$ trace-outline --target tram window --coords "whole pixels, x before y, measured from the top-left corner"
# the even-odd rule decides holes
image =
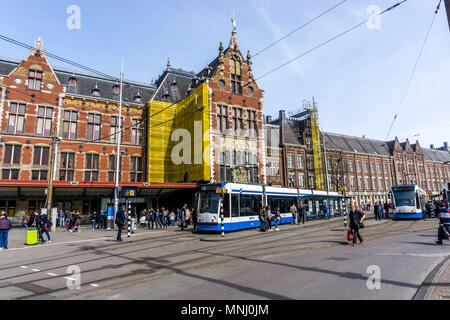
[[[259,213],[258,207],[261,200],[261,196],[247,195],[241,195],[240,198],[240,216],[257,216]]]
[[[239,217],[239,195],[232,195],[231,198],[231,213],[232,217]]]
[[[280,212],[283,213],[288,213],[290,212],[290,208],[293,204],[297,205],[295,197],[268,197],[268,201],[270,205],[271,210],[273,211],[278,207],[280,208]]]
[[[416,207],[417,209],[421,209],[421,206],[418,193],[416,193]]]
[[[229,218],[230,216],[230,205],[229,207],[230,196],[229,194],[225,194],[224,197],[223,207],[224,209],[224,218]]]

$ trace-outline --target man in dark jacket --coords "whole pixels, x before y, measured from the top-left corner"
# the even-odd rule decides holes
[[[117,240],[118,242],[122,242],[123,241],[121,237],[122,232],[124,223],[125,223],[126,217],[125,213],[126,209],[124,205],[122,208],[122,209],[119,210],[116,217],[116,221],[115,222],[118,228]]]
[[[384,205],[384,214],[385,214],[384,218],[387,219],[389,218],[389,211],[390,207],[388,202],[385,202]]]
[[[9,231],[11,228],[11,223],[9,219],[7,217],[5,212],[2,212],[0,218],[0,251],[2,251],[8,249],[8,235]]]
[[[376,222],[377,220],[381,220],[380,217],[379,207],[376,203],[374,206],[374,212]]]
[[[350,224],[350,228],[353,232],[353,246],[357,246],[357,239],[359,239],[361,245],[364,241],[360,233],[360,226],[363,222],[365,218],[365,214],[360,211],[355,208],[357,207],[353,207],[349,215]]]
[[[438,241],[436,241],[436,243],[442,245],[444,239],[446,240],[450,240],[449,238],[450,228],[450,214],[448,210],[446,208],[444,203],[438,203],[436,206],[439,211],[439,220],[440,218],[438,233]]]

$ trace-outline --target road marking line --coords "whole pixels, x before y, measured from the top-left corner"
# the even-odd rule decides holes
[[[69,277],[65,277],[65,279],[69,280],[76,281],[76,279]]]
[[[32,269],[32,271],[36,272],[40,272],[40,270],[38,269]]]
[[[100,285],[95,284],[91,284],[92,287],[98,287]]]
[[[47,273],[47,275],[53,276],[57,276],[57,274],[51,273]]]
[[[29,268],[26,266],[21,266],[21,268],[25,269]]]

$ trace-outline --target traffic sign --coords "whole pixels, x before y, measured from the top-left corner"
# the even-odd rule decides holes
[[[122,190],[123,197],[128,198],[132,198],[137,196],[137,187],[123,187]]]

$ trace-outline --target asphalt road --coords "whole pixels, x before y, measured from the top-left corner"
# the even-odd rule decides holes
[[[364,229],[361,233],[366,240],[362,246],[353,247],[347,244],[345,231],[334,231],[342,222],[313,226],[305,229],[284,226],[280,232],[260,233],[254,230],[232,235],[236,240],[220,242],[199,241],[205,236],[190,233],[172,232],[134,239],[132,243],[117,244],[111,240],[97,245],[71,244],[71,250],[53,247],[41,247],[31,250],[20,250],[0,255],[0,299],[163,299],[187,300],[293,299],[297,300],[308,299],[322,300],[331,299],[382,299],[395,300],[412,299],[422,283],[433,269],[450,254],[450,245],[438,246],[434,244],[436,220],[390,222]],[[375,266],[380,272],[380,289],[368,289],[369,266]],[[76,266],[80,271],[81,289],[67,289],[67,284],[73,284],[77,276],[71,274],[70,266]]]

